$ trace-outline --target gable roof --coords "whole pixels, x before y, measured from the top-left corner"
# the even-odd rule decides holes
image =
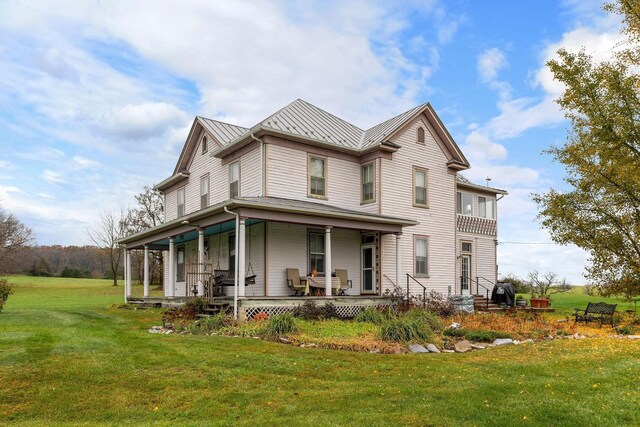
[[[215,120],[197,116],[202,125],[205,130],[218,140],[219,144],[225,145],[240,136],[246,133],[249,129],[239,126]]]

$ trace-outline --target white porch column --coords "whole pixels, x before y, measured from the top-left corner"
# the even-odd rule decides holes
[[[238,278],[238,296],[241,298],[245,297],[245,232],[246,218],[240,218],[239,226],[238,239],[238,246],[236,251],[237,253],[236,255],[238,259],[238,272],[237,270]]]
[[[198,228],[198,264],[199,262],[198,271],[199,274],[198,277],[197,287],[198,291],[198,296],[204,296],[204,284],[202,280],[204,272],[204,228]]]
[[[125,263],[126,269],[125,280],[125,284],[127,297],[131,297],[132,295],[132,291],[131,280],[132,276],[131,267],[131,257],[132,255],[130,250],[126,250],[125,253]]]
[[[402,273],[402,267],[401,269],[402,264],[401,243],[401,233],[396,233],[396,286],[401,287]]]
[[[168,286],[167,293],[167,297],[175,297],[175,280],[174,265],[175,259],[174,261],[175,255],[175,237],[171,236],[169,239],[169,245],[168,266],[169,278],[167,286]]]
[[[124,293],[124,299],[125,305],[127,302],[127,252],[126,247],[123,251],[123,258],[124,270],[123,279],[124,287],[123,285]]]
[[[144,274],[143,278],[144,288],[144,296],[145,298],[149,297],[149,249],[148,245],[144,245]]]
[[[325,237],[325,294],[327,298],[332,298],[332,285],[331,281],[332,269],[332,264],[331,241],[331,226],[326,226]]]

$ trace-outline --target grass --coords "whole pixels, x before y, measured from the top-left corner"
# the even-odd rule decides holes
[[[0,316],[0,425],[193,425],[405,425],[640,425],[638,342],[612,339],[564,340],[500,348],[463,354],[387,355],[294,347],[255,339],[214,336],[154,335],[147,332],[149,326],[159,324],[162,310],[125,310],[108,307],[122,301],[122,287],[111,287],[108,281],[13,277],[9,278],[17,286]],[[300,322],[301,330],[313,335],[312,322]],[[341,325],[328,329],[338,333]]]
[[[588,302],[605,302],[618,305],[616,309],[617,312],[622,312],[626,310],[635,310],[635,304],[632,302],[625,301],[621,298],[610,297],[590,296],[585,293],[584,287],[578,286],[567,292],[556,294],[551,296],[551,307],[555,309],[556,314],[564,316],[573,314],[575,308],[583,309],[587,307]],[[530,298],[530,294],[519,294],[528,299]]]

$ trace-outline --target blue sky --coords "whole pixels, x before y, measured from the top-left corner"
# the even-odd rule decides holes
[[[429,100],[473,165],[464,175],[481,184],[488,175],[494,186],[508,190],[511,195],[500,201],[499,271],[522,275],[533,269],[556,271],[579,284],[587,257],[579,248],[554,246],[535,220],[536,210],[528,195],[552,187],[563,188],[563,169],[541,151],[566,139],[567,124],[553,100],[563,91],[543,65],[561,47],[586,50],[599,58],[607,58],[620,38],[618,19],[603,14],[597,1],[513,1],[293,2],[117,1],[63,1],[4,1],[0,14],[0,206],[15,213],[35,231],[38,244],[89,244],[86,234],[103,210],[117,210],[134,204],[133,196],[145,186],[170,176],[195,114],[249,126],[299,97],[365,128]]]

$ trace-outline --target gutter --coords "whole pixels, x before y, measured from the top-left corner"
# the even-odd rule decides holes
[[[159,191],[163,191],[167,188],[190,176],[190,172],[178,172],[172,176],[162,181],[154,186],[153,189]]]

